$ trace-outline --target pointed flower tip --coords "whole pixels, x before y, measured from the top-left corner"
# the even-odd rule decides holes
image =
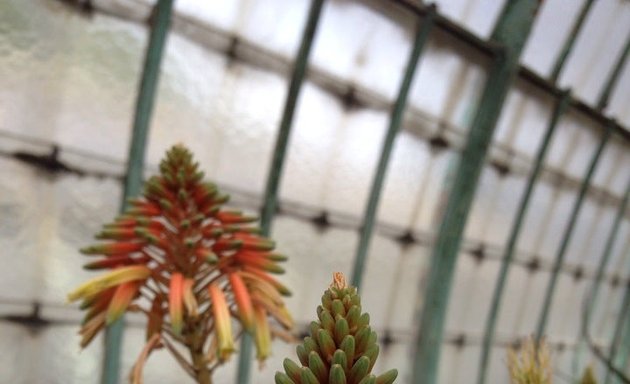
[[[347,288],[346,278],[345,277],[343,273],[339,272],[335,272],[334,274],[333,272],[333,281],[331,285],[332,288],[340,289],[344,289]]]

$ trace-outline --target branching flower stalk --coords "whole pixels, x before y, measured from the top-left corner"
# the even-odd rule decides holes
[[[355,287],[348,287],[342,273],[334,273],[332,284],[322,297],[322,305],[317,308],[318,320],[310,323],[310,335],[296,348],[300,364],[290,359],[284,359],[284,372],[277,372],[275,376],[275,384],[392,384],[397,376],[397,370],[393,369],[378,376],[371,373],[379,353],[379,347],[377,343],[377,334],[369,326],[369,313],[362,313],[360,297]]]
[[[537,343],[533,338],[529,338],[524,342],[519,351],[512,349],[508,352],[508,366],[510,377],[510,383],[515,384],[552,384],[552,367],[549,349],[546,342],[542,340]]]
[[[248,332],[254,336],[258,360],[262,361],[270,355],[272,333],[290,329],[294,325],[281,296],[290,294],[287,288],[268,274],[284,272],[278,263],[286,260],[285,256],[273,252],[275,242],[259,235],[259,229],[250,225],[257,219],[223,207],[229,197],[220,193],[214,184],[203,181],[203,174],[187,149],[178,144],[170,149],[160,164],[160,174],[147,180],[142,197],[130,200],[128,209],[112,223],[106,225],[97,237],[105,242],[82,249],[82,253],[97,259],[84,267],[91,270],[110,270],[104,274],[86,282],[68,295],[69,301],[81,301],[81,308],[87,311],[80,331],[82,347],[86,347],[102,329],[117,320],[126,312],[141,312],[147,316],[146,336],[147,342],[130,374],[132,383],[141,383],[143,365],[153,350],[165,347],[198,383],[210,384],[213,370],[235,352],[234,322],[239,325],[239,333]],[[177,351],[177,345],[182,345],[190,352],[188,358]]]

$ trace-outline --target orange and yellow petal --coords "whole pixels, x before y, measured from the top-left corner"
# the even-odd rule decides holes
[[[265,360],[269,356],[271,352],[271,335],[268,321],[267,317],[267,313],[264,308],[258,307],[254,307],[255,325],[255,342],[257,353],[257,359],[261,361]]]
[[[198,316],[198,303],[193,292],[194,283],[193,279],[188,278],[184,279],[183,286],[183,302],[185,307],[188,314],[194,317]]]
[[[117,320],[125,311],[138,292],[140,287],[140,283],[136,281],[132,282],[124,283],[117,287],[107,309],[106,320],[106,326]]]
[[[104,275],[99,276],[86,282],[73,291],[68,294],[68,300],[72,302],[81,299],[85,299],[97,294],[111,287],[128,282],[146,279],[152,271],[147,267],[142,265],[137,265],[135,266],[128,266],[118,268]]]
[[[244,328],[249,331],[253,330],[254,317],[252,301],[248,289],[240,275],[237,273],[229,273],[229,279],[237,306],[239,315]]]
[[[229,311],[223,291],[219,287],[216,283],[212,283],[208,288],[214,317],[215,329],[218,341],[218,347],[217,345],[219,360],[227,360],[235,350],[233,336],[232,337],[231,321]]]

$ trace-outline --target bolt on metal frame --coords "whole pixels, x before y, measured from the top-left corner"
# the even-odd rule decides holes
[[[481,370],[478,383],[484,382],[488,356],[500,303],[502,288],[505,283],[525,212],[557,122],[568,108],[577,109],[593,119],[606,124],[606,131],[595,154],[581,188],[579,202],[575,207],[563,243],[568,243],[580,206],[598,159],[611,132],[616,132],[626,139],[630,138],[628,131],[602,114],[627,60],[630,43],[629,39],[601,94],[595,109],[554,86],[574,43],[575,38],[592,6],[593,0],[586,0],[574,25],[572,36],[567,40],[548,81],[519,65],[519,57],[534,20],[538,0],[516,0],[507,2],[490,41],[485,41],[440,15],[434,8],[406,0],[395,0],[399,5],[423,17],[423,24],[418,29],[409,61],[394,108],[367,204],[352,276],[353,283],[360,286],[372,234],[381,190],[395,137],[400,128],[410,84],[431,28],[435,26],[493,57],[487,83],[470,130],[467,144],[463,150],[433,253],[430,279],[425,292],[425,302],[414,361],[413,383],[435,383],[450,287],[467,217],[473,200],[481,170],[506,93],[517,75],[557,97],[557,105],[540,147],[519,208],[504,257],[484,337]],[[139,193],[149,124],[162,55],[174,0],[159,0],[149,41],[137,102],[125,189],[125,198]],[[296,105],[308,63],[308,59],[324,0],[313,0],[293,71],[267,182],[261,220],[264,233],[269,234],[278,201],[278,190]],[[113,384],[118,382],[122,321],[108,331],[103,383]],[[627,293],[618,318],[618,337],[613,340],[612,356],[623,356],[630,348],[630,330],[623,331],[630,293]],[[237,382],[244,384],[249,383],[250,371],[251,340],[243,339]],[[539,335],[544,331],[549,304],[545,304],[539,323]],[[601,280],[600,271],[610,254],[608,242],[598,272],[598,285]],[[555,276],[551,281],[546,300],[550,302],[555,286]],[[561,265],[566,245],[564,244],[556,259]],[[559,268],[554,267],[554,277]]]

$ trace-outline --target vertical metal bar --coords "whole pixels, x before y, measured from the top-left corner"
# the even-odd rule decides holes
[[[385,137],[376,171],[365,210],[360,235],[359,243],[356,254],[351,277],[352,284],[360,289],[370,242],[373,232],[375,218],[387,168],[396,136],[401,127],[409,92],[418,64],[421,55],[433,25],[436,8],[433,4],[421,24],[417,29],[405,72],[399,90],[398,96],[391,112],[390,123]]]
[[[600,94],[597,105],[597,109],[602,110],[607,107],[610,98],[617,84],[618,80],[621,75],[626,62],[630,53],[630,35],[629,35],[626,42],[625,46],[619,57],[615,66],[604,86]]]
[[[559,250],[555,258],[550,280],[547,287],[545,297],[537,327],[536,336],[539,340],[544,334],[548,320],[549,313],[559,274],[565,255],[573,233],[574,228],[591,180],[603,150],[611,134],[615,122],[611,120],[607,125],[597,148],[591,160],[588,168],[583,180],[568,223],[562,238]]]
[[[488,74],[487,82],[469,132],[466,144],[456,170],[455,176],[433,251],[426,289],[422,314],[416,344],[416,352],[413,358],[413,367],[412,382],[418,384],[434,384],[437,380],[437,374],[447,307],[461,241],[480,175],[492,136],[507,93],[517,71],[520,54],[530,32],[539,2],[535,0],[514,0],[506,3],[492,36],[493,40],[502,46]]]
[[[261,230],[264,235],[270,235],[272,220],[277,208],[278,194],[279,185],[285,160],[294,115],[300,92],[306,73],[309,57],[323,6],[324,0],[313,0],[311,4],[291,77],[287,96],[281,120],[268,175],[264,198],[264,203],[261,213]],[[252,358],[252,339],[246,332],[241,339],[237,378],[238,384],[246,384],[250,382]]]
[[[628,357],[628,349],[630,349],[630,284],[627,284],[619,312],[613,336],[609,350],[609,358],[614,367],[619,367],[623,366],[625,353],[625,361]],[[607,369],[604,382],[606,384],[611,384],[613,379],[613,375],[611,371]],[[626,345],[624,348],[623,344],[624,334],[625,332]]]
[[[486,382],[487,369],[491,352],[499,310],[505,286],[508,276],[519,236],[534,188],[540,174],[553,135],[560,119],[564,114],[568,107],[570,99],[570,91],[565,91],[562,96],[557,102],[547,129],[537,153],[536,158],[517,212],[508,240],[505,252],[502,259],[501,267],[495,288],[488,316],[483,340],[480,367],[477,383],[482,384]]]
[[[594,0],[586,0],[583,5],[579,14],[574,24],[555,63],[554,67],[550,76],[550,80],[552,83],[556,83],[568,57],[573,47],[586,18],[592,7]]]
[[[627,186],[623,199],[619,207],[605,245],[591,290],[589,304],[586,310],[584,319],[585,327],[589,327],[596,305],[600,287],[607,267],[619,232],[627,209],[630,192],[630,181]],[[586,343],[581,332],[574,355],[573,366],[574,377],[580,372],[580,367],[586,348]]]
[[[159,76],[161,61],[169,27],[172,12],[173,0],[159,0],[156,6],[155,19],[150,31],[149,40],[144,60],[144,65],[136,103],[134,121],[123,193],[123,200],[121,206],[121,210],[125,209],[127,199],[140,193],[142,187],[145,152],[150,120],[152,113]],[[120,361],[124,324],[125,319],[121,318],[106,329],[105,338],[105,344],[104,363],[101,381],[104,384],[117,384],[120,380]]]

